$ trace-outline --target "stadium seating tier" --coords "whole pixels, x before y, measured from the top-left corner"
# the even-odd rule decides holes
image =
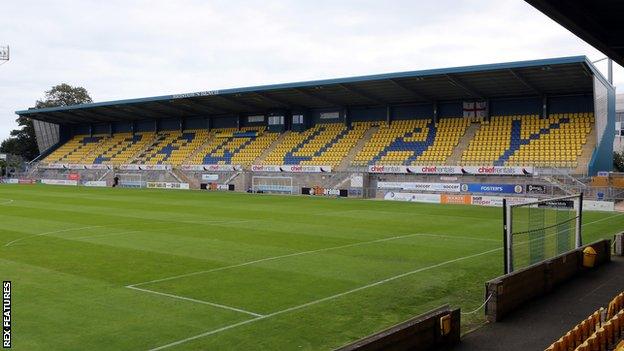
[[[327,165],[335,167],[341,164],[370,128],[379,127],[353,157],[352,166],[383,165],[446,165],[454,151],[458,150],[455,157],[464,165],[533,166],[575,168],[594,125],[593,113],[570,113],[565,114],[552,114],[547,119],[534,115],[495,116],[489,120],[477,121],[465,118],[443,118],[436,122],[431,119],[398,120],[388,123],[384,121],[368,122],[355,122],[350,126],[338,123],[322,123],[301,132],[291,131],[261,160],[263,164]],[[247,166],[259,161],[259,157],[279,139],[279,133],[268,132],[261,126],[256,127],[205,129],[196,130],[131,133],[118,133],[111,135],[76,135],[45,158],[44,163],[110,164],[117,165],[128,163],[141,164],[169,164],[175,166],[186,164],[234,164]],[[459,144],[471,123],[480,123],[476,135],[464,146]]]

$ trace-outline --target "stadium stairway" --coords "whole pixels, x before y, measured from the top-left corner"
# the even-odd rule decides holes
[[[367,130],[354,146],[350,150],[340,164],[338,165],[337,170],[344,170],[348,168],[354,161],[357,155],[365,146],[375,133],[379,130],[379,126],[372,126]]]
[[[481,125],[480,123],[472,123],[467,129],[465,133],[459,141],[458,145],[454,149],[451,155],[446,162],[447,165],[458,165],[461,163],[461,159],[464,152],[468,147],[470,142],[474,138],[478,131]]]
[[[150,139],[144,142],[143,146],[139,148],[129,157],[125,163],[130,164],[136,163],[140,156],[146,152],[154,143],[156,143],[158,136],[159,135],[155,133],[153,134],[144,134],[143,138],[147,138]]]
[[[95,149],[99,148],[100,143],[102,143],[106,136],[99,136],[77,135],[48,155],[43,161],[49,163],[59,162],[62,163],[77,163]]]
[[[93,149],[88,152],[83,157],[78,163],[85,164],[93,164],[102,151],[107,149],[111,147],[117,143],[119,138],[115,136],[105,138],[99,143],[98,147]]]
[[[190,185],[191,189],[196,189],[200,187],[200,182],[197,180],[190,177],[180,170],[175,168],[173,168],[171,172],[175,177],[179,179],[179,181],[187,183]]]
[[[203,154],[207,153],[207,152],[206,148],[213,143],[215,137],[213,133],[209,133],[207,137],[203,143],[196,149],[191,153],[189,155],[185,160],[183,160],[182,164],[191,164],[191,160],[195,159],[197,158],[199,154]]]
[[[269,155],[275,150],[277,146],[281,144],[286,137],[292,132],[288,131],[285,131],[278,136],[278,138],[271,143],[268,148],[265,149],[254,162],[254,164],[261,164],[267,157]]]

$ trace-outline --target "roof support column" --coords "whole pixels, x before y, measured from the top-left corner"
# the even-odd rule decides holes
[[[159,126],[158,119],[155,119],[154,122],[154,132],[157,133],[159,132]]]
[[[131,120],[130,125],[132,136],[134,136],[136,132],[136,122]]]
[[[212,117],[206,117],[206,127],[208,130],[209,132],[212,128],[213,124]]]
[[[89,124],[89,136],[92,137],[93,135],[93,125],[91,124]]]
[[[392,118],[392,107],[389,103],[387,106],[386,104],[386,122],[389,126],[390,125]]]
[[[439,120],[438,111],[438,105],[437,101],[434,101],[432,105],[433,105],[433,120],[435,124],[437,124]]]
[[[542,99],[542,109],[541,118],[546,119],[549,117],[549,109],[548,98],[547,96],[543,96]]]
[[[184,119],[185,118],[181,117],[179,119],[179,126],[180,132],[183,132],[184,130]]]
[[[491,101],[488,97],[488,99],[486,99],[485,114],[485,120],[489,121],[488,122],[491,120],[490,107]]]
[[[349,113],[349,109],[346,105],[343,109],[343,114],[345,127],[346,125],[347,127],[351,125],[350,117],[351,117]]]
[[[109,124],[109,137],[112,137],[113,133],[113,124],[111,121]]]
[[[244,116],[243,118],[243,114],[238,114],[237,119],[237,130],[241,131],[241,127],[243,123],[242,123]]]

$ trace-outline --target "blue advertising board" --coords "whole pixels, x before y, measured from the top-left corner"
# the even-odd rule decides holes
[[[478,193],[486,193],[509,194],[518,194],[523,193],[524,189],[522,185],[506,184],[489,184],[471,183],[466,184],[461,184],[461,191],[465,192]]]

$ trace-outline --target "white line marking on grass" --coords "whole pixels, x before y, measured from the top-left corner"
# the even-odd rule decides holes
[[[406,235],[378,239],[374,240],[343,245],[312,250],[298,252],[282,255],[253,260],[228,266],[219,267],[212,269],[188,273],[134,284],[130,285],[131,287],[166,281],[197,275],[236,268],[264,262],[303,255],[341,249],[395,240],[412,237],[424,236],[427,237],[433,237],[468,240],[487,241],[500,242],[500,240],[466,237],[460,236],[444,235],[421,233],[415,233]]]
[[[479,253],[463,257],[458,258],[426,267],[421,268],[395,276],[357,288],[331,296],[289,308],[259,317],[240,322],[209,331],[164,345],[148,350],[151,351],[156,351],[179,345],[184,343],[215,334],[244,325],[252,323],[261,320],[270,318],[274,316],[290,312],[333,299],[376,286],[417,273],[443,266],[449,264],[472,258],[488,254],[503,249],[500,247]],[[624,213],[622,213],[583,224],[583,226],[589,225],[616,217],[624,215]],[[223,267],[224,270],[229,267]],[[148,284],[146,283],[138,283],[141,284]]]
[[[461,261],[485,255],[503,249],[499,247],[478,253],[449,260],[429,266],[423,267],[368,284],[363,286],[330,296],[292,307],[275,312],[252,319],[226,326],[183,339],[164,345],[149,350],[156,351],[179,345],[190,341],[211,335],[243,325],[301,309],[324,302],[380,285],[418,273],[436,268]]]
[[[8,205],[14,202],[14,200],[12,199],[6,199],[5,201],[1,202],[0,201],[0,205]]]
[[[190,223],[187,225],[182,226],[178,225],[174,225],[173,227],[169,227],[160,229],[145,229],[114,233],[73,238],[66,238],[72,240],[85,239],[119,235],[128,234],[136,232],[155,231],[168,230],[174,228],[180,228],[189,227],[200,224],[217,224],[235,224],[241,222],[249,222],[245,220],[241,221],[236,220],[232,221],[226,220],[214,220],[211,222],[204,221],[195,223],[189,222],[180,222],[183,223]],[[91,226],[76,228],[72,228],[55,231],[41,233],[32,235],[14,240],[5,244],[4,246],[7,247],[17,242],[31,238],[41,236],[52,234],[68,232],[86,229],[111,227],[123,225],[125,224],[114,224],[112,225],[105,225]],[[142,224],[148,224],[153,222],[149,221]]]
[[[229,310],[245,314],[251,315],[255,317],[263,317],[264,315],[225,305],[210,302],[181,296],[151,290],[139,288],[132,286],[125,286],[127,288],[139,291],[168,297],[182,300],[197,303],[209,305],[215,307]]]
[[[89,226],[76,228],[72,228],[60,230],[46,232],[32,235],[16,239],[5,244],[4,246],[7,247],[13,244],[30,238],[48,235],[52,234],[68,232],[73,231],[89,229],[96,228],[101,228],[106,226],[100,225],[98,226]]]
[[[624,214],[624,213],[620,213],[618,214],[612,215],[601,219],[586,223],[582,224],[582,226],[584,226],[595,223],[603,221],[616,217],[623,216]]]
[[[112,233],[97,235],[78,237],[72,237],[66,239],[73,240],[82,240],[86,239],[106,237],[123,235],[127,234],[136,233],[146,232],[146,233],[163,231],[182,228],[191,227],[197,225],[201,223],[192,223],[194,224],[182,225],[175,225],[169,226],[162,228],[144,229]],[[207,223],[205,221],[200,224],[211,225],[219,225],[226,224],[224,225],[234,224],[242,222],[249,222],[247,221],[242,221],[234,220],[236,221],[219,220],[215,220]],[[189,223],[187,222],[181,222],[184,223]]]

